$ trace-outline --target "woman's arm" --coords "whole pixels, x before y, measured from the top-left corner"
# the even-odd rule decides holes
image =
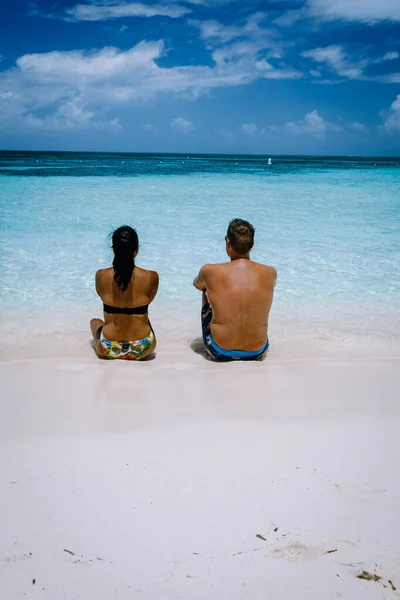
[[[95,283],[96,291],[100,298],[103,290],[102,281],[102,269],[101,269],[97,271],[95,277]]]
[[[151,276],[151,285],[150,298],[149,303],[151,303],[154,299],[158,291],[159,283],[159,276],[157,272],[153,271],[150,272]]]

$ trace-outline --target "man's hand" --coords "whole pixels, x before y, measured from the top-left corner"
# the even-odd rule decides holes
[[[206,290],[206,287],[204,275],[204,268],[206,267],[202,267],[199,272],[199,273],[196,277],[193,282],[194,287],[199,290],[203,292]]]

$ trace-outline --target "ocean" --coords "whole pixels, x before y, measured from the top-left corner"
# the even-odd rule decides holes
[[[174,339],[179,339],[179,318],[198,319],[200,296],[191,283],[203,263],[226,261],[224,236],[230,219],[238,217],[251,221],[257,231],[252,259],[275,266],[279,273],[271,319],[271,334],[294,343],[298,335],[305,341],[301,350],[319,340],[335,343],[384,344],[386,349],[400,346],[400,158],[273,156],[269,166],[267,156],[131,154],[33,152],[0,152],[1,243],[0,304],[9,345],[21,344],[22,331],[30,331],[30,335],[67,336],[76,343],[83,333],[83,315],[100,316],[101,305],[94,288],[95,271],[112,263],[109,234],[123,223],[137,228],[141,247],[136,264],[160,272],[160,290],[153,307],[159,322],[173,321]]]

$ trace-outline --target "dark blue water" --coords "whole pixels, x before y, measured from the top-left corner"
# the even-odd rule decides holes
[[[313,170],[322,171],[358,169],[395,168],[400,166],[400,157],[382,158],[338,157],[316,156],[271,156],[272,165],[268,165],[268,157],[257,155],[217,155],[211,154],[201,155],[165,154],[61,152],[0,151],[0,175],[36,177],[73,176],[73,177],[104,176],[132,177],[147,175],[159,175],[218,174],[258,174],[263,173],[267,176],[280,174],[287,175]]]

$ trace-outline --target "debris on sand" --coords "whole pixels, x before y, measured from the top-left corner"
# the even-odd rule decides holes
[[[360,579],[368,580],[378,582],[382,581],[380,580],[383,578],[375,574],[371,574],[370,572],[364,570],[359,574],[358,573],[357,578]]]

